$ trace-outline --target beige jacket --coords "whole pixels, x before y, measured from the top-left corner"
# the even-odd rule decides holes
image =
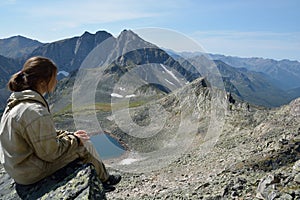
[[[8,101],[8,103],[1,120],[0,129],[0,138],[3,154],[3,164],[6,171],[17,183],[26,185],[34,183],[51,174],[77,158],[85,156],[87,152],[83,146],[79,146],[77,137],[76,137],[65,132],[58,132],[56,131],[52,117],[49,111],[48,105],[44,98],[37,92],[30,90],[24,90],[26,91],[12,93]]]

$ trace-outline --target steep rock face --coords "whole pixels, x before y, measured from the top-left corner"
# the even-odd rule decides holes
[[[96,174],[95,170],[92,165],[79,165],[74,162],[61,169],[49,177],[42,180],[35,184],[28,186],[24,186],[16,185],[14,182],[4,170],[2,166],[0,166],[0,198],[8,200],[17,199],[79,199],[77,200],[86,199],[107,199],[101,182]]]
[[[51,58],[58,66],[60,71],[62,70],[70,73],[74,70],[78,69],[85,58],[90,52],[93,49],[99,44],[108,38],[113,36],[105,31],[99,31],[95,34],[92,34],[86,31],[81,37],[75,37],[54,42],[44,45],[34,50],[28,57],[39,55],[39,56],[43,56]],[[28,58],[26,56],[25,60]]]

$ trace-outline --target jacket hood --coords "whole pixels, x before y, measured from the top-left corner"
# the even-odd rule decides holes
[[[25,90],[23,91],[17,92],[13,92],[9,98],[7,102],[8,111],[9,110],[10,110],[15,106],[21,102],[26,101],[32,101],[40,103],[48,109],[49,112],[49,107],[47,102],[41,94],[35,91],[31,90]]]

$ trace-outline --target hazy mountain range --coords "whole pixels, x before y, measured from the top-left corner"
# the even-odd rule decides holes
[[[86,32],[82,35],[49,43],[42,43],[35,40],[20,36],[16,36],[9,38],[0,40],[0,90],[1,94],[0,103],[0,108],[3,109],[8,93],[5,88],[8,80],[11,75],[19,70],[27,58],[37,55],[48,57],[52,59],[59,67],[59,79],[67,78],[71,80],[88,54],[96,47],[104,41],[111,40],[110,46],[106,46],[105,53],[107,57],[115,56],[117,59],[113,62],[109,72],[115,76],[120,76],[129,70],[123,67],[131,63],[132,66],[150,63],[164,64],[172,68],[187,80],[192,81],[202,75],[193,70],[193,63],[201,61],[201,54],[195,53],[172,53],[159,48],[144,40],[131,31],[125,30],[116,38],[106,31],[99,31],[94,34]],[[210,58],[214,60],[223,78],[226,90],[242,100],[255,104],[270,107],[279,106],[288,103],[293,99],[300,96],[300,63],[296,61],[283,60],[279,61],[261,58],[243,58],[220,55],[210,54]],[[126,52],[133,44],[142,48],[134,51],[128,52],[124,56],[122,52]],[[67,80],[62,80],[59,85],[59,90],[67,90],[71,89],[63,86]],[[155,80],[169,80],[166,78],[156,77]],[[163,88],[157,86],[159,90],[165,92]],[[184,58],[184,64],[179,60]],[[144,74],[150,73],[145,69]],[[57,93],[65,93],[58,90]],[[152,72],[151,77],[155,75]]]

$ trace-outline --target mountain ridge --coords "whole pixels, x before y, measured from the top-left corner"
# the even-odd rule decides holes
[[[35,49],[44,44],[38,41],[20,35],[14,36],[13,36],[8,38],[2,39],[0,39],[0,55],[11,58],[19,58],[30,53]]]
[[[232,66],[240,68],[243,67],[248,69],[252,71],[262,72],[268,75],[274,79],[274,84],[282,89],[287,90],[295,88],[300,86],[300,61],[293,61],[285,59],[277,61],[278,60],[263,58],[259,58],[255,57],[251,58],[244,58],[228,56],[209,54],[214,59],[219,59]]]
[[[94,34],[86,31],[82,35],[64,39],[49,43],[41,44],[36,48],[33,49],[31,53],[26,53],[14,61],[16,67],[9,67],[12,65],[6,65],[3,60],[2,70],[10,71],[7,73],[3,73],[4,80],[2,76],[2,81],[0,87],[1,90],[6,87],[5,83],[12,74],[12,70],[7,70],[7,68],[11,68],[15,72],[19,70],[26,59],[32,56],[38,55],[51,58],[59,67],[59,80],[67,76],[71,73],[79,68],[86,57],[95,47],[110,38],[111,38],[111,46],[105,48],[109,51],[115,51],[110,55],[120,63],[117,64],[124,64],[127,58],[123,55],[125,51],[131,58],[135,57],[136,60],[139,56],[140,63],[145,63],[147,57],[142,55],[143,48],[147,47],[155,49],[159,49],[158,47],[144,40],[132,31],[130,30],[124,30],[115,38],[109,33],[105,31],[98,31]],[[264,78],[275,88],[265,92],[270,92],[274,91],[271,96],[274,98],[276,93],[281,100],[277,102],[271,101],[264,101],[261,105],[274,107],[282,105],[288,102],[293,98],[300,97],[299,90],[295,89],[288,92],[290,85],[287,81],[283,84],[272,76],[272,71],[269,67],[267,72],[267,67],[263,73],[269,76]],[[265,59],[269,62],[277,64],[276,69],[281,69],[286,65],[290,63],[295,64],[290,68],[294,69],[299,63],[295,61],[282,60],[285,63],[280,66],[277,61],[273,61],[269,59]],[[237,87],[233,87],[229,79],[224,77],[224,80],[227,81],[226,85],[234,90],[236,94],[241,94],[241,91],[237,91]],[[141,48],[139,53],[131,52],[127,52],[126,48],[132,50],[130,46],[134,46],[138,49]],[[294,78],[291,78],[292,82],[299,82],[298,78],[300,71],[295,71]],[[185,66],[185,69],[190,70],[194,75],[197,70],[193,70],[193,65]],[[224,59],[228,57],[221,55],[215,55],[216,58],[222,58],[220,60],[227,64]],[[138,36],[140,44],[135,44],[128,41],[134,41]],[[290,75],[294,71],[285,71],[286,77],[291,77]],[[247,68],[247,66],[232,65],[228,65],[236,68],[241,67]],[[125,43],[115,43],[116,40],[123,41]],[[265,96],[261,96],[262,101],[269,94],[265,94]],[[239,63],[241,63],[242,58],[237,58]],[[191,80],[197,78],[198,75],[194,77],[191,76]],[[184,72],[184,70],[177,68],[178,71]],[[156,51],[148,51],[147,54],[152,53]],[[246,77],[249,73],[243,72]],[[169,59],[168,64],[171,64],[171,59]],[[6,93],[3,98],[7,97],[7,91]],[[254,59],[261,62],[259,58]],[[197,54],[187,54],[193,56]],[[4,101],[1,102],[3,108]],[[15,36],[19,38],[23,36]],[[232,75],[228,77],[234,78]],[[280,89],[285,91],[283,93]],[[175,55],[169,54],[174,57]],[[258,73],[257,76],[261,76]],[[244,100],[247,100],[247,96]]]

